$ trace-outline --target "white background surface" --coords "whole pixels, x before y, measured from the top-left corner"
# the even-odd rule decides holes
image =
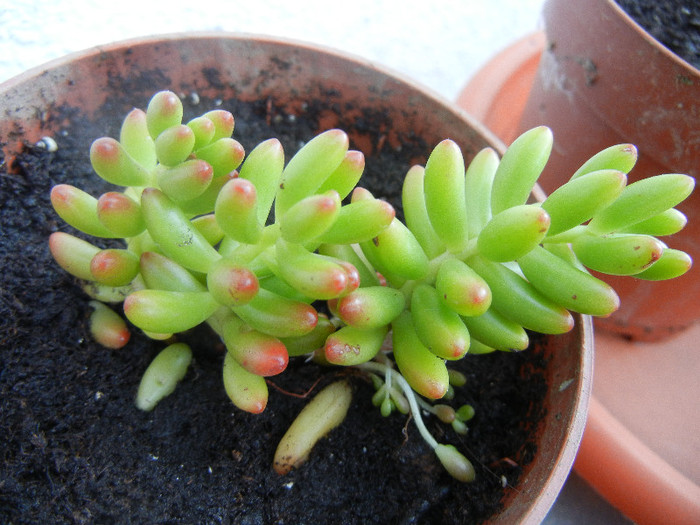
[[[123,0],[115,2],[91,0],[0,0],[0,82],[66,54],[115,41],[148,35],[189,31],[222,31],[256,33],[297,39],[327,46],[364,57],[423,84],[448,100],[454,100],[472,75],[495,54],[517,39],[539,28],[539,14],[544,0],[377,0],[329,1],[259,0],[255,1],[225,0],[198,2]],[[603,501],[577,476],[572,475],[546,521],[547,525],[578,524],[617,524],[627,522]]]
[[[71,52],[132,37],[193,30],[217,30],[267,34],[305,40],[353,53],[391,68],[420,82],[449,99],[454,99],[471,75],[497,51],[537,28],[542,0],[375,0],[329,1],[259,0],[255,1],[225,0],[202,2],[123,0],[115,2],[92,0],[0,0],[0,82],[38,65]]]

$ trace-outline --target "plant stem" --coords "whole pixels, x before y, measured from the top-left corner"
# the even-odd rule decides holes
[[[423,421],[415,394],[411,387],[399,373],[393,374],[394,371],[387,365],[374,361],[370,361],[354,366],[357,368],[382,374],[388,379],[388,374],[392,374],[393,378],[400,386],[409,402],[410,409],[416,425],[421,435],[431,448],[434,449],[438,446],[438,442],[433,437],[427,429]]]

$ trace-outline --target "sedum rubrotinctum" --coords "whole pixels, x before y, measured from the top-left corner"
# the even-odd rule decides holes
[[[458,144],[446,139],[433,149],[425,166],[413,166],[406,174],[401,195],[406,222],[399,222],[391,205],[357,185],[364,168],[363,154],[349,149],[347,133],[335,128],[317,135],[285,163],[283,148],[276,138],[262,142],[247,154],[233,137],[234,117],[225,110],[214,110],[183,124],[183,105],[176,94],[163,90],[152,97],[145,112],[134,108],[123,121],[119,139],[99,138],[91,145],[90,160],[97,175],[124,189],[94,197],[66,183],[54,187],[50,196],[55,210],[69,225],[93,237],[125,239],[124,247],[104,249],[63,231],[50,235],[50,251],[60,266],[83,281],[93,300],[92,333],[106,347],[121,347],[130,337],[125,323],[107,303],[122,303],[127,320],[151,337],[169,342],[144,373],[135,404],[149,411],[183,379],[192,357],[190,347],[172,337],[205,322],[220,336],[228,351],[223,361],[223,386],[234,405],[253,414],[265,410],[268,396],[266,377],[284,372],[290,357],[310,355],[318,362],[358,368],[370,375],[377,390],[373,400],[385,416],[395,410],[412,415],[420,432],[450,474],[463,482],[474,479],[473,464],[452,445],[438,443],[424,425],[421,414],[431,412],[462,434],[474,411],[468,404],[457,409],[433,401],[451,398],[451,387],[464,385],[464,376],[446,365],[470,353],[526,350],[529,331],[556,335],[573,329],[572,311],[598,316],[610,315],[620,304],[614,289],[588,271],[653,280],[675,278],[690,269],[691,258],[656,239],[680,231],[687,219],[674,207],[692,193],[694,178],[670,173],[627,184],[627,175],[636,162],[636,148],[628,144],[613,146],[595,155],[540,204],[527,201],[553,147],[549,128],[534,128],[516,139],[501,158],[490,148],[480,151],[466,167]],[[343,379],[325,388],[306,406],[279,445],[273,467],[281,474],[300,464],[316,441],[345,418],[352,390]],[[327,315],[315,309],[325,302]]]

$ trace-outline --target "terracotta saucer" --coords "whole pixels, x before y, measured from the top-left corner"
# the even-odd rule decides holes
[[[700,338],[700,323],[667,340],[652,343],[632,342],[612,334],[596,331],[596,361],[593,392],[586,427],[574,469],[612,504],[637,523],[700,523],[700,411],[697,406],[700,395],[700,359],[697,354]],[[481,121],[508,145],[516,137],[518,124],[545,45],[544,33],[537,32],[520,39],[495,56],[468,83],[458,97],[457,104]]]

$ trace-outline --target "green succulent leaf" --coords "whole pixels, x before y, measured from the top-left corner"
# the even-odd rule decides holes
[[[144,331],[158,333],[176,333],[188,330],[206,321],[219,307],[219,303],[207,292],[187,292],[144,289],[131,294],[124,300],[124,311],[129,321]]]
[[[228,396],[236,407],[244,411],[255,414],[263,412],[267,405],[268,399],[268,388],[264,377],[252,373],[243,368],[230,353],[227,353],[224,360],[223,369],[223,381],[225,390]]]
[[[483,257],[477,255],[468,259],[468,263],[487,282],[492,294],[492,301],[491,306],[504,316],[514,321],[525,328],[542,333],[553,334],[559,334],[569,332],[573,327],[574,321],[571,315],[565,308],[544,296],[529,282],[514,271],[503,264],[490,261]]]
[[[142,109],[135,108],[125,117],[120,130],[119,142],[127,153],[138,163],[148,170],[152,169],[157,165],[157,160],[154,141],[149,132],[146,113]]]
[[[421,395],[430,399],[441,399],[446,393],[449,386],[449,377],[445,361],[434,354],[421,342],[416,332],[409,312],[405,311],[392,323],[392,333],[393,355],[400,372],[413,389]]]
[[[147,127],[150,135],[154,140],[165,130],[171,127],[177,126],[182,123],[183,111],[182,103],[177,95],[170,91],[160,91],[151,98],[146,109],[146,117]]]
[[[695,180],[690,176],[679,174],[663,174],[643,179],[628,185],[617,199],[609,206],[593,217],[588,226],[591,231],[600,234],[612,233],[631,226],[674,207],[688,197],[694,188]]]
[[[245,155],[244,149],[239,142],[231,138],[221,138],[208,145],[201,148],[196,151],[196,157],[201,160],[205,161],[212,166],[214,178],[224,176],[229,174],[239,167]]]
[[[665,250],[664,244],[652,236],[632,234],[612,234],[604,236],[582,235],[572,243],[573,250],[580,262],[588,268],[610,275],[635,275],[645,270],[659,260]]]
[[[469,239],[469,228],[467,220],[467,210],[465,196],[465,171],[464,160],[460,148],[454,141],[447,139],[439,143],[431,153],[425,167],[424,188],[426,209],[432,226],[437,235],[451,252],[459,253],[464,250]]]
[[[328,362],[335,365],[352,366],[369,361],[375,357],[381,349],[389,329],[386,325],[370,328],[358,328],[348,325],[340,328],[327,338],[324,348],[325,357]]]
[[[164,254],[188,269],[206,273],[213,262],[221,258],[217,252],[191,222],[177,205],[158,189],[148,188],[143,191],[141,199],[141,208],[147,228],[152,238]]]
[[[543,125],[527,131],[514,140],[502,157],[494,177],[491,198],[491,208],[494,215],[508,208],[526,203],[533,189],[549,158],[553,143],[553,138],[551,130]]]
[[[422,284],[414,288],[411,299],[411,316],[417,336],[426,347],[437,356],[444,359],[453,360],[462,358],[470,348],[470,334],[458,313],[451,308],[443,301],[435,288],[427,284]]]
[[[630,172],[636,163],[638,156],[637,148],[631,144],[617,144],[609,147],[595,154],[590,158],[575,172],[571,178],[573,180],[584,175],[601,170],[615,170],[627,174]]]
[[[349,147],[349,138],[343,130],[334,129],[319,134],[301,148],[290,160],[283,172],[275,206],[275,216],[282,216],[293,205],[302,199],[315,193],[332,173],[336,170],[344,159]]]
[[[136,404],[139,409],[146,411],[152,411],[158,403],[173,392],[178,382],[184,378],[192,358],[192,352],[188,345],[181,343],[175,343],[162,350],[154,359],[145,371],[138,389]]]
[[[150,172],[128,154],[121,144],[116,140],[108,137],[99,138],[93,142],[90,151],[90,160],[93,168],[98,175],[106,181],[119,186],[146,186],[151,180]]]
[[[493,261],[500,262],[512,261],[526,254],[543,240],[550,226],[550,216],[540,205],[524,204],[512,207],[495,214],[479,234],[477,241],[477,248],[480,254]]]

